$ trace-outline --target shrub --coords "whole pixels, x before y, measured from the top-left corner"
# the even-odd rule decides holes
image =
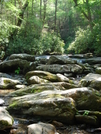
[[[72,42],[67,49],[68,53],[84,53],[91,52],[97,55],[97,56],[101,56],[101,25],[97,23],[93,28],[92,33],[89,28],[85,30],[84,30],[80,28],[79,29],[76,33],[75,41]]]
[[[60,54],[64,52],[63,46],[64,48],[64,43],[61,39],[61,38],[57,36],[54,32],[52,33],[47,33],[40,35],[39,33],[39,36],[34,33],[32,29],[21,29],[21,30],[9,44],[9,46],[6,52],[8,56],[9,55],[15,53],[26,53],[35,55],[46,54],[55,53],[53,52],[58,53]]]

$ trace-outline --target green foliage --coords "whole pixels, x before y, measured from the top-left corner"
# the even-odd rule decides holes
[[[93,28],[93,29],[92,33],[89,28],[85,30],[84,30],[80,28],[79,29],[76,33],[75,41],[72,42],[67,49],[68,53],[83,53],[92,52],[97,55],[100,56],[101,56],[101,34],[100,36],[101,30],[101,25],[97,23]]]
[[[18,74],[19,74],[21,70],[19,66],[18,69],[15,70],[15,73]]]
[[[46,33],[41,36],[40,41],[42,45],[43,53],[46,54],[54,53],[61,54],[64,52],[64,48],[63,48],[65,44],[64,43],[59,36],[55,35],[57,34],[53,32],[49,33]]]
[[[89,112],[90,111],[86,110],[85,111],[83,114],[84,117],[85,115],[88,116]]]
[[[101,24],[99,23],[98,23],[94,26],[93,31],[93,36],[94,40],[93,43],[94,53],[99,56],[101,56]]]
[[[25,53],[37,55],[44,54],[56,53],[60,54],[64,52],[64,43],[59,36],[57,36],[54,32],[52,33],[47,33],[47,32],[42,34],[41,36],[40,33],[42,32],[37,33],[38,29],[37,30],[32,27],[28,27],[28,26],[24,28],[21,28],[18,33],[15,37],[10,43],[9,41],[9,45],[8,48],[6,52],[6,55],[10,55],[14,53]],[[39,30],[40,32],[40,27]]]
[[[80,28],[79,29],[76,33],[75,41],[72,42],[69,46],[67,50],[69,51],[67,52],[81,53],[86,53],[86,52],[91,50],[91,45],[92,47],[93,40],[90,29],[89,28],[86,30],[84,30]]]

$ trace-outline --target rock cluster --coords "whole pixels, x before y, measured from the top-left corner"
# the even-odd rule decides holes
[[[8,94],[7,97],[12,97],[12,98],[7,109],[11,114],[16,114],[23,115],[27,117],[39,117],[59,121],[63,123],[70,124],[77,122],[85,123],[93,125],[99,125],[101,122],[101,72],[100,70],[101,66],[101,62],[100,57],[95,58],[93,57],[88,58],[90,55],[79,55],[80,61],[79,60],[74,57],[69,56],[65,55],[57,56],[54,55],[50,56],[41,57],[24,54],[15,54],[11,55],[7,61],[2,61],[0,64],[0,89],[15,89],[15,91]],[[28,134],[35,132],[36,134],[36,128],[40,129],[38,134],[42,134],[42,130],[48,132],[52,131],[52,134],[56,134],[56,131],[53,126],[46,126],[50,124],[37,123],[39,124],[33,124],[28,126]],[[11,116],[5,111],[7,114],[8,118],[10,124],[6,123],[3,129],[13,126],[13,120]],[[1,106],[0,117],[2,114],[2,108]],[[2,125],[2,121],[0,121],[0,125]],[[83,62],[80,62],[83,57]],[[18,74],[13,74],[16,73]]]

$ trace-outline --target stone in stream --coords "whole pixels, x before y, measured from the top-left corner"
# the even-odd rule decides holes
[[[0,89],[6,89],[15,88],[15,85],[20,84],[21,84],[21,82],[17,80],[15,80],[8,78],[1,77],[0,80]]]
[[[61,65],[66,64],[73,64],[77,63],[77,61],[69,58],[68,56],[64,55],[57,55],[59,56],[54,55],[52,57],[51,55],[47,63],[47,64],[51,65],[52,64],[63,64]]]
[[[55,90],[65,90],[78,87],[78,86],[71,83],[63,82],[55,82],[53,83],[49,82],[51,83],[37,84],[33,84],[26,87],[12,92],[7,95],[9,97],[10,96],[14,96],[12,97],[17,96],[21,96],[34,93],[38,93],[43,91],[50,90],[54,91]]]
[[[90,73],[88,74],[84,77],[82,78],[79,84],[79,85],[87,87],[91,87],[98,90],[101,90],[101,75],[99,74]]]
[[[96,69],[96,73],[101,74],[101,67],[97,67]]]
[[[79,110],[85,110],[97,111],[101,112],[101,97],[100,92],[97,91],[91,88],[81,87],[83,88],[75,88],[67,90],[62,91],[58,90],[49,90],[40,92],[40,93],[30,94],[18,97],[14,97],[10,103],[9,107],[8,108],[9,112],[17,114],[22,114],[28,116],[28,115],[32,117],[38,116],[39,117],[54,119],[58,121],[64,122],[68,124],[73,123],[75,119],[76,112]]]
[[[44,79],[54,82],[58,81],[57,76],[56,75],[46,71],[34,70],[36,71],[31,71],[27,72],[25,76],[25,77],[27,81],[30,77],[34,76],[37,76],[43,79]]]
[[[95,57],[91,58],[85,59],[85,63],[88,63],[92,65],[97,64],[101,64],[101,57]]]
[[[39,123],[28,125],[28,134],[60,134],[58,133],[57,133],[55,128],[52,124],[40,122]]]
[[[0,107],[0,130],[2,130],[12,127],[14,121],[12,117],[4,107]]]
[[[65,98],[65,97],[60,95],[57,90],[57,94],[55,93],[56,91],[42,91],[44,92],[33,94],[31,94],[19,97],[14,97],[8,108],[9,112],[17,114],[21,114],[33,117],[35,116],[39,116],[45,118],[43,117],[47,118],[47,117],[52,119],[53,118],[57,120],[59,120],[70,124],[71,123],[73,122],[75,113],[76,111],[75,107],[75,103],[73,99],[69,97]]]
[[[53,73],[71,73],[78,74],[82,73],[84,68],[82,68],[84,67],[77,64],[68,64],[62,65],[58,64],[54,64],[52,65],[40,65],[35,68],[38,70],[47,71]]]
[[[22,54],[14,54],[10,55],[9,60],[20,59],[26,60],[29,61],[33,61],[31,62],[35,61],[35,56],[34,55],[30,55],[25,53],[20,53]]]
[[[0,98],[0,106],[4,104],[6,102],[4,100]]]

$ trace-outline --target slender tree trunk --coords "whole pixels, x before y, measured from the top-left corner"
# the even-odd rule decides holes
[[[28,6],[28,0],[26,0],[23,6],[22,7],[21,12],[19,14],[19,18],[17,24],[17,26],[21,27],[19,26],[21,26],[24,14],[25,11]]]
[[[56,27],[57,15],[57,0],[55,0],[55,27]]]
[[[20,5],[21,8],[22,6],[21,11],[19,14],[18,23],[17,21],[17,26],[19,26],[20,27],[22,23],[24,15],[24,13],[26,9],[28,6],[28,0],[26,0],[23,6]],[[10,34],[9,39],[10,40],[12,40],[16,35],[18,31],[18,29],[14,29],[12,33]]]
[[[43,0],[44,4],[44,11],[43,20],[43,24],[44,26],[46,15],[46,10],[47,4],[47,0]]]
[[[15,26],[16,24],[16,16],[15,18]],[[15,8],[16,6],[16,0],[15,1]]]
[[[42,0],[40,0],[40,21],[42,18]]]
[[[32,1],[32,16],[33,14],[33,7],[34,5],[33,0]]]
[[[89,4],[89,0],[86,0],[87,9],[88,13],[88,19],[91,31],[92,31],[93,27],[92,17],[91,16],[91,12]]]

